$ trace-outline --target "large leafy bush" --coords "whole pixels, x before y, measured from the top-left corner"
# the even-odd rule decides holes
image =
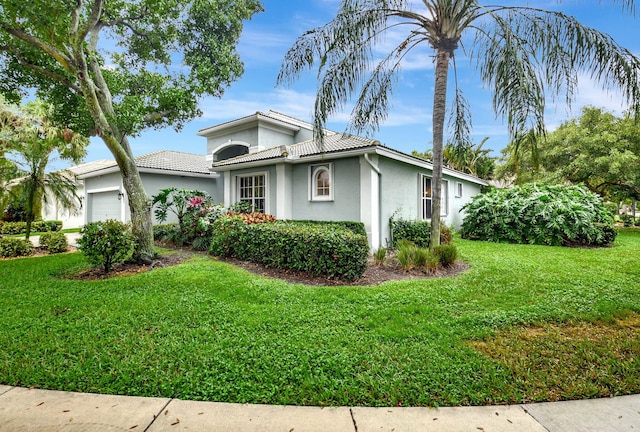
[[[585,246],[602,246],[610,244],[615,240],[616,232],[613,226],[613,217],[600,196],[592,193],[582,186],[548,186],[528,184],[508,189],[495,189],[476,197],[462,209],[466,211],[461,234],[463,238],[499,242],[526,243],[546,245]]]
[[[90,263],[95,266],[103,265],[105,272],[109,272],[114,264],[121,263],[128,259],[133,255],[135,247],[135,242],[129,225],[112,219],[90,223],[85,225],[81,231],[82,235],[78,240],[79,247],[82,252]]]

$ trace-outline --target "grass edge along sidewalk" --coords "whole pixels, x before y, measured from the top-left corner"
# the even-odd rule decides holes
[[[601,397],[639,392],[640,358],[640,230],[623,230],[613,248],[579,249],[456,241],[462,256],[472,267],[464,274],[446,279],[392,282],[376,287],[308,287],[260,277],[200,255],[181,265],[124,278],[87,282],[65,278],[85,266],[80,254],[0,261],[0,346],[0,382],[7,385],[73,391],[230,402],[292,405],[375,406],[422,406],[481,405]]]

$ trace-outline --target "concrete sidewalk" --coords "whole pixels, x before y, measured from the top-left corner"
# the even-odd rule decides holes
[[[42,431],[47,432],[108,432],[119,431],[164,432],[186,430],[200,432],[236,431],[251,432],[297,432],[308,431],[363,432],[376,431],[401,432],[422,431],[455,432],[459,431],[514,432],[553,432],[580,431],[615,432],[640,430],[640,395],[626,396],[604,399],[506,406],[427,408],[305,407],[236,404],[186,401],[166,398],[146,398],[74,393],[0,386],[0,432]]]

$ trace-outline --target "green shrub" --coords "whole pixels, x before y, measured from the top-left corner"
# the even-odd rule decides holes
[[[427,221],[397,219],[393,217],[389,219],[392,240],[391,244],[394,248],[396,243],[403,239],[407,239],[413,242],[416,246],[424,248],[429,247],[430,243],[430,236],[431,224]],[[440,229],[441,229],[440,240],[440,244],[447,244],[451,243],[453,235],[451,229],[441,222]]]
[[[51,232],[60,231],[62,228],[62,221],[35,221],[32,223],[31,230],[33,232]],[[0,234],[11,235],[21,234],[26,233],[26,222],[2,222],[0,225]]]
[[[246,226],[241,217],[233,217],[225,216],[220,218],[219,218],[213,222],[210,248],[209,249],[209,253],[215,256],[230,257],[237,255],[236,248],[238,244],[242,231]]]
[[[40,246],[47,250],[49,254],[53,254],[65,252],[68,250],[68,242],[66,237],[64,233],[60,232],[46,232],[40,235]]]
[[[168,223],[166,224],[159,224],[153,226],[153,232],[154,240],[164,243],[176,243],[176,239],[180,234],[179,228],[177,223]]]
[[[302,224],[285,222],[246,224],[239,218],[224,217],[217,220],[210,250],[212,254],[220,256],[235,256],[240,259],[259,263],[269,267],[305,272],[312,275],[319,275],[350,280],[360,278],[366,269],[369,250],[367,238],[344,228],[329,224]]]
[[[380,247],[379,249],[375,251],[373,255],[376,265],[383,265],[385,262],[387,254],[387,249],[383,247]]]
[[[3,222],[0,226],[0,230],[1,230],[0,234],[9,235],[14,235],[24,233],[26,233],[26,222]]]
[[[613,226],[613,218],[609,210],[604,204],[602,198],[581,186],[545,186],[529,184],[507,189],[495,189],[485,194],[475,196],[472,201],[462,208],[467,213],[462,225],[462,238],[501,242],[572,246],[576,245],[601,246],[611,244],[615,238],[616,232]]]
[[[34,251],[34,247],[30,241],[22,238],[10,237],[0,237],[0,256],[4,258],[11,257],[27,256],[31,255]]]
[[[347,229],[351,231],[356,234],[362,235],[366,237],[367,235],[364,223],[360,222],[350,221],[329,221],[307,220],[293,220],[287,222],[289,223],[303,225],[325,225],[338,227]]]
[[[624,227],[631,227],[633,226],[635,222],[635,218],[631,215],[627,214],[624,214],[620,216],[620,218],[622,222]]]
[[[427,221],[422,221],[398,219],[392,217],[389,221],[390,225],[392,241],[392,246],[396,247],[398,242],[399,241],[404,239],[409,240],[419,247],[428,247],[430,239],[430,223]]]
[[[442,245],[433,248],[432,252],[436,256],[439,263],[444,267],[449,267],[455,263],[457,259],[458,255],[456,246],[452,244]]]
[[[109,272],[114,264],[123,262],[128,259],[134,254],[135,244],[129,225],[121,222],[111,219],[109,220],[86,224],[81,231],[82,235],[78,240],[79,247],[82,252],[90,263],[95,266],[103,265],[105,272]]]

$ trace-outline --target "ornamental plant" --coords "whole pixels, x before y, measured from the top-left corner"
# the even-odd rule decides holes
[[[466,212],[461,231],[462,238],[474,240],[564,246],[607,246],[615,240],[616,234],[611,213],[604,203],[601,197],[580,186],[548,185],[527,184],[509,189],[494,189],[484,194],[478,195],[462,209]]]
[[[23,238],[9,237],[0,237],[0,257],[6,258],[11,257],[28,256],[34,253],[34,247],[30,241]]]
[[[39,241],[42,248],[46,249],[49,254],[53,254],[65,252],[68,250],[68,242],[66,237],[64,233],[60,232],[46,232],[42,234],[41,233]]]
[[[82,236],[78,240],[79,248],[89,262],[96,267],[102,265],[105,272],[109,272],[115,264],[123,262],[132,257],[135,250],[136,243],[132,234],[130,225],[111,219],[104,221],[100,221],[87,224],[82,228],[81,232]]]

